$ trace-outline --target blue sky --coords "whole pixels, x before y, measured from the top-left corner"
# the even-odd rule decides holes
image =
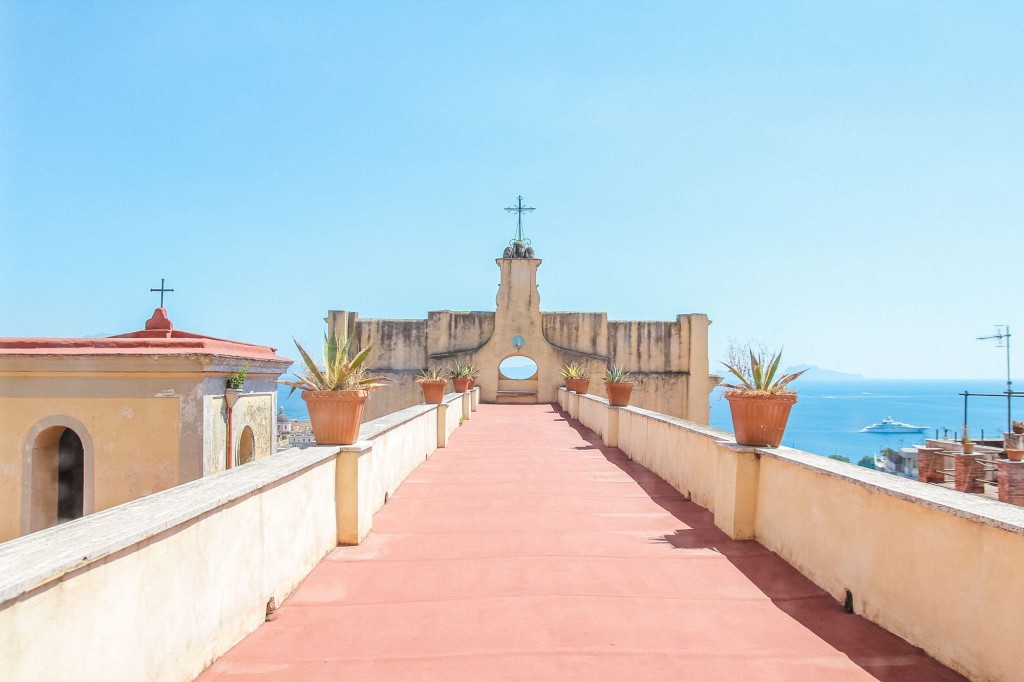
[[[537,210],[523,220],[540,258],[541,309],[607,311],[612,319],[672,319],[678,313],[703,312],[711,316],[711,359],[723,358],[730,338],[785,346],[785,360],[878,377],[1003,378],[1006,356],[991,343],[974,340],[1004,323],[1024,336],[1021,253],[1024,211],[1024,7],[1021,3],[867,2],[414,3],[0,2],[0,241],[0,336],[81,336],[139,329],[158,301],[148,290],[167,277],[170,318],[181,329],[277,346],[292,358],[291,336],[315,345],[327,309],[354,309],[365,317],[420,318],[433,309],[493,310],[499,272],[493,262],[515,230],[515,217],[503,211],[520,193]]]

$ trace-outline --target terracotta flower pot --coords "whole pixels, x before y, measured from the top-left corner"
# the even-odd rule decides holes
[[[343,390],[341,391],[303,391],[301,396],[306,403],[314,436],[318,444],[349,445],[357,442],[365,402],[368,396],[368,390]]]
[[[1006,452],[1007,458],[1012,461],[1016,461],[1018,462],[1024,460],[1024,450],[1016,449],[1007,449]]]
[[[472,378],[453,378],[452,381],[456,392],[460,393],[464,393],[469,391],[471,387]]]
[[[469,390],[473,390],[475,388],[476,382],[476,377],[471,377],[469,380]]]
[[[428,380],[420,382],[421,388],[423,392],[424,400],[425,404],[440,404],[443,400],[445,388],[448,380],[442,379],[437,380]]]
[[[574,380],[575,387],[574,389],[577,394],[583,395],[587,394],[589,389],[590,379],[579,378]],[[627,400],[628,402],[628,395]]]
[[[962,443],[963,454],[973,454],[975,446],[973,442]]]
[[[736,441],[739,445],[778,447],[782,440],[792,406],[797,400],[796,394],[750,395],[739,392],[725,394],[729,401]]]
[[[621,407],[628,406],[633,386],[633,382],[605,382],[606,390],[610,406],[616,406]]]

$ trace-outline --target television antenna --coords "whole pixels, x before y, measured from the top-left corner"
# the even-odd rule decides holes
[[[1007,379],[1006,383],[1007,409],[1007,432],[1011,432],[1011,406],[1012,386],[1010,368],[1010,341],[1011,335],[1008,325],[996,325],[996,332],[993,336],[977,337],[977,340],[997,340],[996,347],[1002,347],[1005,339],[1006,357],[1006,365]]]

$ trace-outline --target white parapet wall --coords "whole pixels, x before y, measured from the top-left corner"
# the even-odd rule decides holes
[[[417,405],[362,425],[358,446],[315,446],[303,450],[293,449],[0,545],[0,680],[190,680],[264,621],[269,599],[281,603],[343,536],[338,521],[347,509],[354,510],[362,536],[371,528],[373,515],[409,474],[459,427],[462,396],[445,396],[449,406]],[[339,486],[340,462],[355,448],[362,466],[350,489]]]
[[[974,680],[1021,680],[1024,640],[1019,634],[1024,584],[1024,512],[1022,508],[787,448],[750,448],[737,445],[730,433],[638,408],[610,408],[604,398],[560,391],[559,404],[605,440],[714,514],[715,523],[735,539],[753,539],[779,555],[841,602],[851,592],[855,611],[924,650],[937,659]]]

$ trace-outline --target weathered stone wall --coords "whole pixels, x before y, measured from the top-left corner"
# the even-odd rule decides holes
[[[432,311],[428,313],[426,351],[434,364],[439,364],[438,360],[453,354],[474,352],[486,344],[492,336],[495,328],[495,314],[488,312]]]
[[[707,372],[707,316],[699,314],[677,316],[674,321],[609,321],[605,312],[541,312],[537,276],[540,259],[496,259],[502,274],[494,312],[431,311],[426,320],[362,320],[351,311],[330,311],[326,319],[330,328],[342,336],[353,332],[362,348],[373,342],[375,350],[370,362],[375,372],[393,378],[396,384],[373,394],[367,404],[367,420],[422,402],[422,396],[414,375],[426,365],[445,367],[457,360],[472,363],[480,369],[481,400],[488,402],[513,399],[502,392],[518,389],[528,394],[515,397],[521,401],[553,402],[562,383],[560,369],[565,363],[576,362],[586,367],[592,376],[590,392],[605,397],[603,374],[609,365],[620,365],[631,371],[635,384],[631,404],[704,423],[709,419],[708,396],[716,382]],[[527,356],[538,364],[535,379],[515,385],[501,377],[497,366],[511,356]],[[517,350],[511,340],[520,335],[526,344]]]
[[[542,328],[545,339],[552,345],[560,349],[573,351],[580,354],[595,356],[603,362],[608,358],[608,322],[606,313],[569,312],[542,313]],[[575,360],[582,364],[583,360]]]

